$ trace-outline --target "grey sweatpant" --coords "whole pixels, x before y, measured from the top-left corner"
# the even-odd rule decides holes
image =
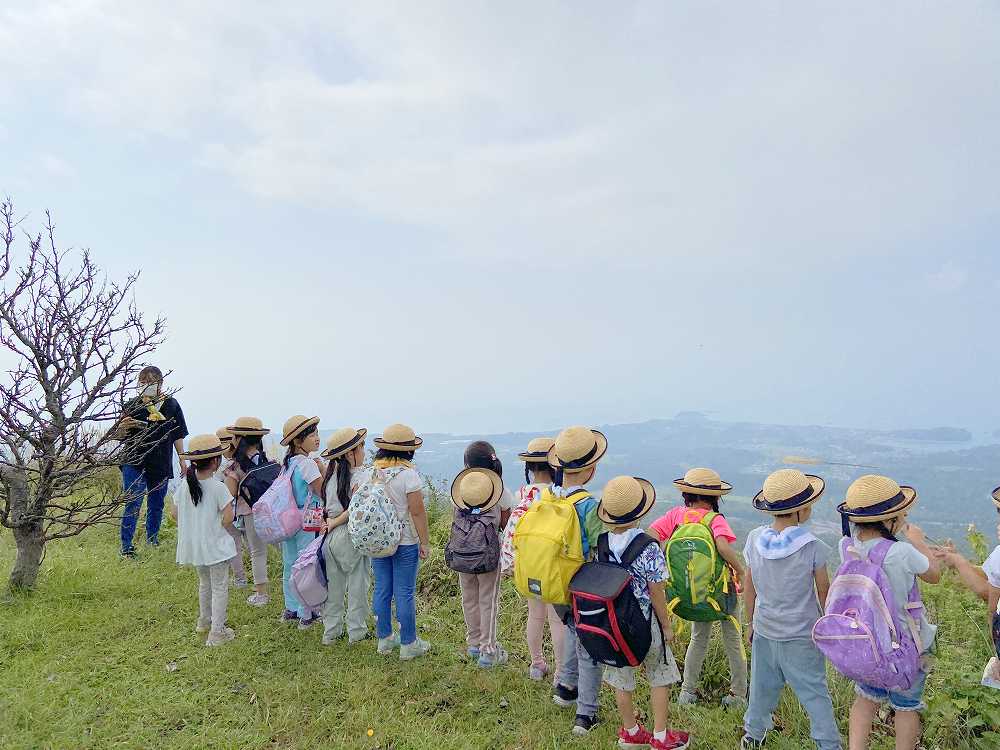
[[[721,620],[720,625],[724,649],[729,663],[730,673],[730,693],[745,700],[747,696],[747,664],[740,631],[731,620]],[[682,689],[689,693],[696,693],[714,624],[710,622],[691,622],[691,639],[685,656]]]
[[[323,547],[328,583],[328,598],[323,613],[324,635],[328,640],[339,637],[344,632],[345,624],[349,639],[354,642],[365,638],[369,632],[368,627],[370,563],[368,558],[359,554],[354,550],[345,525],[333,530]],[[345,610],[345,593],[347,605]]]

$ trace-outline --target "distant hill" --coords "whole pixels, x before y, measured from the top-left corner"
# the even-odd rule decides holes
[[[941,427],[930,429],[910,429],[893,431],[887,434],[893,437],[910,440],[941,442],[968,442],[972,440],[972,434],[968,430],[949,427]]]

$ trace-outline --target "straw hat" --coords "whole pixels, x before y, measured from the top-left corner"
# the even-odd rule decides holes
[[[761,491],[754,497],[753,504],[755,508],[764,512],[777,515],[792,513],[803,509],[818,501],[825,489],[824,479],[814,475],[808,475],[796,469],[781,469],[768,476]]]
[[[732,491],[732,485],[721,480],[719,474],[710,468],[691,468],[682,478],[674,480],[674,485],[682,492],[698,495],[711,496],[722,496]]]
[[[563,430],[556,439],[547,456],[548,463],[554,468],[570,472],[576,472],[596,465],[606,452],[608,445],[606,437],[600,432],[583,426],[574,426]]]
[[[186,460],[198,460],[214,458],[222,455],[224,450],[222,443],[217,435],[213,434],[195,435],[189,439],[187,451],[180,455]]]
[[[548,454],[555,444],[555,439],[548,437],[539,437],[531,440],[528,445],[526,451],[519,453],[518,456],[519,460],[527,462],[546,462]]]
[[[847,520],[855,522],[876,522],[890,519],[900,515],[910,509],[917,501],[917,493],[914,488],[900,485],[888,477],[877,475],[864,475],[853,482],[847,489],[845,502],[838,506],[838,510]]]
[[[482,468],[469,468],[461,472],[452,483],[451,492],[452,501],[457,508],[475,513],[485,513],[494,507],[500,500],[504,489],[501,477],[494,471]]]
[[[422,438],[416,436],[411,427],[401,424],[394,424],[385,428],[383,435],[375,438],[373,442],[377,448],[400,452],[414,451],[422,446]]]
[[[320,453],[321,458],[328,459],[335,459],[348,453],[364,441],[367,432],[366,428],[356,429],[352,427],[346,427],[336,430],[328,439],[326,449]]]
[[[240,436],[263,436],[269,434],[270,430],[263,427],[262,420],[256,417],[243,416],[238,418],[228,429],[233,435]]]
[[[227,447],[235,441],[235,437],[228,427],[223,427],[218,429],[215,433],[224,447]]]
[[[992,496],[993,501],[996,506],[1000,509],[1000,486],[993,491]]]
[[[307,417],[303,415],[295,415],[286,420],[283,427],[283,435],[280,444],[287,447],[292,441],[308,428],[318,425],[321,420],[317,417]]]
[[[628,525],[640,519],[651,511],[656,500],[655,488],[650,482],[642,478],[627,476],[620,476],[609,481],[605,487],[596,513],[601,521],[611,526]]]

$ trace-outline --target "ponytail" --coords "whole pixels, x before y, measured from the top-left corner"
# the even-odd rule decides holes
[[[351,467],[346,454],[336,459],[337,475],[337,496],[343,509],[346,511],[349,506],[351,498],[351,484],[352,474]]]
[[[192,503],[195,507],[200,503],[202,496],[202,488],[196,473],[197,471],[196,464],[201,462],[192,461],[188,467],[185,475]]]

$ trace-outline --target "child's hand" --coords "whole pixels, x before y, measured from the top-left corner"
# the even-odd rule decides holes
[[[905,530],[906,537],[912,542],[916,544],[926,544],[926,537],[922,529],[918,526],[912,523],[908,523]]]
[[[674,630],[672,621],[667,624],[662,630],[663,639],[665,643],[670,643],[674,640],[675,636]]]
[[[748,645],[752,645],[753,635],[753,627],[752,623],[747,625],[745,633],[746,633],[746,637]]]

